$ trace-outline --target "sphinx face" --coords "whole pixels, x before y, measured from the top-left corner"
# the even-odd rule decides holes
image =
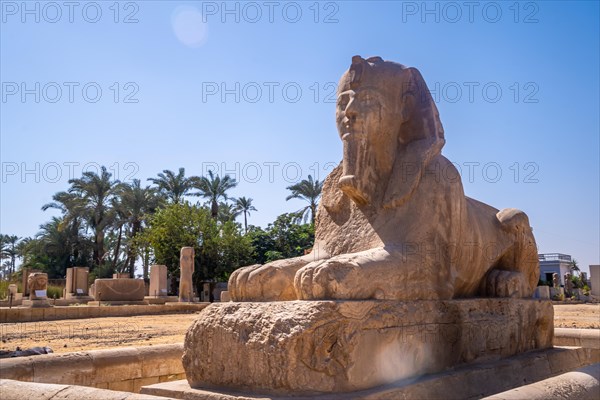
[[[397,101],[398,94],[391,88],[387,87],[386,79],[371,79],[363,84],[349,86],[342,77],[338,91],[336,114],[336,121],[338,132],[343,142],[343,174],[339,182],[340,189],[354,201],[361,205],[371,202],[375,194],[379,180],[386,177],[392,169],[397,149],[398,138],[401,122]]]
[[[33,274],[28,277],[28,285],[31,289],[36,290],[42,290],[46,288],[48,280],[47,275],[43,274],[37,274],[33,275]]]

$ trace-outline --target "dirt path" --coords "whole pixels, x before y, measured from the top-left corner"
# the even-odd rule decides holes
[[[600,329],[600,304],[578,304],[572,305],[568,304],[554,305],[554,310],[555,314],[554,319],[554,323],[555,327],[570,328],[591,328]]]
[[[44,321],[28,323],[0,324],[0,350],[14,350],[18,346],[25,349],[37,346],[48,346],[56,353],[72,352],[85,350],[127,346],[141,346],[172,343],[182,343],[187,329],[198,314],[171,314],[125,317],[115,317],[73,320]],[[555,305],[555,327],[584,328],[600,328],[600,304],[581,304],[577,305]]]
[[[68,320],[44,321],[24,323],[0,324],[0,350],[14,350],[18,346],[24,349],[37,346],[49,347],[56,353],[72,352],[84,350],[129,346],[141,346],[159,344],[182,343],[186,331],[198,314],[170,314],[168,315],[155,315]]]

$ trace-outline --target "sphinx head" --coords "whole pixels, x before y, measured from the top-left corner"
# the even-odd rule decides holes
[[[31,273],[28,277],[28,286],[30,290],[43,290],[47,288],[48,278],[48,277],[46,273]]]
[[[398,187],[398,182],[393,183],[394,188],[388,187],[396,169],[407,167],[406,163],[415,163],[411,167],[412,171],[420,170],[435,154],[439,154],[444,143],[443,130],[435,104],[420,73],[414,68],[408,68],[400,64],[382,60],[379,56],[366,59],[354,55],[351,67],[343,75],[338,86],[336,121],[339,134],[343,142],[343,172],[338,184],[340,189],[354,201],[360,205],[371,203],[379,199],[385,204],[395,204],[398,196],[406,196]],[[420,171],[415,176],[416,182],[412,178],[401,184],[413,189],[420,177]]]

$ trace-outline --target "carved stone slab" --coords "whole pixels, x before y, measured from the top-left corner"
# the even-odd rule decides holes
[[[275,394],[294,392],[299,394],[346,392],[370,388],[404,378],[441,371],[460,364],[495,360],[530,350],[551,348],[553,335],[553,310],[550,301],[519,299],[493,299],[489,298],[439,301],[303,301],[260,303],[216,303],[203,310],[186,334],[183,361],[188,381],[193,388],[225,388]]]

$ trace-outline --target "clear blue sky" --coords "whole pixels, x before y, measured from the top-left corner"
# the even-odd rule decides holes
[[[55,192],[67,189],[70,175],[80,176],[82,169],[106,165],[122,180],[153,177],[162,170],[185,167],[187,175],[200,175],[210,169],[236,177],[241,182],[231,195],[252,197],[258,210],[249,217],[252,224],[265,226],[280,214],[302,208],[301,201],[285,201],[286,187],[311,174],[323,180],[331,166],[340,162],[342,148],[334,123],[333,87],[354,56],[378,56],[420,69],[436,99],[448,140],[443,153],[461,168],[466,194],[499,208],[516,207],[528,212],[540,251],[572,254],[583,268],[600,263],[599,134],[599,2],[476,2],[469,6],[462,2],[257,2],[209,2],[145,1],[116,3],[112,1],[77,2],[70,8],[62,3],[1,1],[1,150],[2,174],[0,232],[31,237],[53,214],[39,209]]]

